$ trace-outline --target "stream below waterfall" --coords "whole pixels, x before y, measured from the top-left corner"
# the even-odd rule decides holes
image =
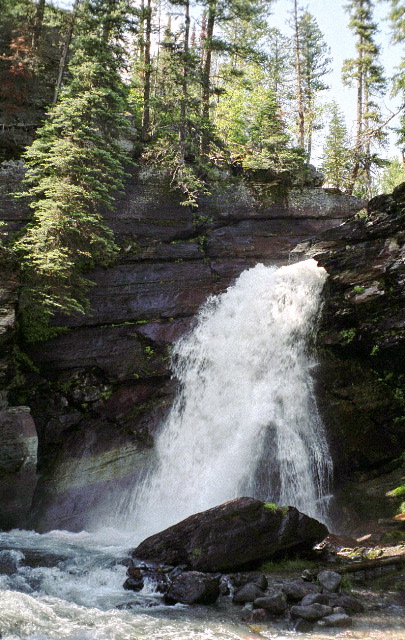
[[[152,470],[146,470],[144,484],[124,496],[114,516],[114,527],[99,522],[90,532],[73,533],[57,530],[42,535],[31,531],[0,532],[0,637],[4,640],[251,640],[258,638],[282,640],[309,636],[315,640],[338,638],[365,640],[404,640],[403,609],[389,600],[381,611],[374,604],[367,613],[356,617],[353,629],[318,630],[304,635],[291,631],[291,623],[285,619],[250,625],[242,622],[242,608],[232,604],[230,596],[222,596],[214,606],[166,606],[150,584],[137,593],[123,589],[127,566],[128,551],[146,537],[191,514],[245,494],[282,504],[290,504],[315,517],[327,522],[331,462],[323,426],[317,411],[311,374],[316,364],[309,352],[308,339],[319,314],[321,291],[327,274],[312,260],[279,269],[260,265],[245,272],[225,294],[209,300],[200,313],[194,330],[174,347],[174,373],[179,381],[179,394],[158,438]]]
[[[230,597],[221,597],[216,605],[206,606],[164,605],[160,596],[147,586],[139,593],[123,590],[126,568],[122,563],[131,542],[119,532],[110,529],[91,534],[84,532],[76,534],[60,531],[41,534],[25,531],[15,531],[0,534],[0,631],[2,640],[235,640],[289,640],[306,637],[312,640],[350,639],[355,640],[405,640],[404,619],[405,608],[388,601],[384,605],[382,596],[374,597],[368,592],[363,592],[363,601],[370,602],[367,612],[354,617],[354,626],[349,629],[321,630],[303,634],[291,631],[291,623],[283,619],[249,625],[241,621],[244,612],[241,606],[233,605]]]

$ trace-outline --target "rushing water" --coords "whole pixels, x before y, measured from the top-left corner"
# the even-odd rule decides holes
[[[0,578],[0,632],[2,640],[249,640],[264,638],[270,640],[296,640],[308,637],[312,640],[331,640],[335,638],[350,640],[405,640],[403,608],[392,605],[380,612],[373,601],[368,613],[355,617],[353,629],[316,630],[310,634],[298,634],[291,630],[291,625],[285,618],[249,625],[240,620],[247,612],[231,603],[230,598],[224,598],[215,605],[208,607],[177,605],[173,607],[164,606],[159,596],[147,587],[139,594],[122,589],[126,568],[121,563],[131,542],[115,530],[105,530],[94,534],[83,533],[77,534],[57,531],[42,535],[31,532],[16,531],[0,534],[0,567],[3,574]]]
[[[132,512],[126,530],[108,529],[76,534],[60,531],[43,534],[20,531],[0,534],[0,635],[3,640],[244,640],[259,638],[289,640],[300,635],[290,631],[286,620],[250,626],[241,623],[241,610],[225,598],[212,607],[165,606],[149,584],[139,593],[124,590],[126,552],[144,535],[192,513],[242,494],[251,495],[286,504],[292,504],[322,519],[326,517],[326,495],[331,463],[313,392],[311,373],[314,363],[308,353],[308,339],[318,315],[320,294],[326,275],[312,260],[277,270],[260,265],[244,273],[226,293],[212,300],[202,309],[195,330],[174,348],[175,373],[180,383],[180,393],[158,440],[157,472],[147,476],[141,492],[132,501]],[[405,640],[401,627],[401,611],[393,609],[389,619],[364,616],[352,630],[317,631],[310,637],[321,640],[333,637],[367,640]]]
[[[129,517],[129,525],[146,537],[192,514],[244,494],[284,505],[292,505],[324,522],[327,518],[327,496],[332,464],[314,396],[311,370],[315,364],[308,352],[308,339],[313,335],[320,306],[320,296],[327,274],[313,259],[277,269],[260,264],[244,272],[233,286],[220,296],[211,298],[200,312],[195,329],[175,345],[173,357],[174,374],[179,382],[180,389],[169,416],[157,440],[155,461],[143,484],[123,510]]]

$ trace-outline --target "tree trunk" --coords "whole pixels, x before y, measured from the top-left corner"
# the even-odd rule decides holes
[[[45,6],[45,0],[38,0],[38,2],[35,16],[33,29],[32,40],[32,47],[35,52],[38,48],[39,42],[41,34],[43,22]]]
[[[206,32],[206,36],[203,44],[204,48],[204,55],[202,69],[202,124],[201,147],[201,154],[204,159],[208,159],[210,137],[209,133],[210,127],[210,81],[212,57],[212,41],[214,30],[216,15],[217,0],[209,0]]]
[[[147,3],[145,11],[145,31],[144,54],[144,77],[143,100],[142,128],[141,133],[141,138],[143,142],[147,142],[149,138],[150,118],[150,106],[151,84],[151,43],[152,21],[152,0],[147,0]]]
[[[189,54],[190,21],[190,5],[189,0],[186,0],[185,5],[185,22],[184,45],[183,53],[184,57],[183,63],[182,96],[180,108],[179,144],[179,163],[183,165],[185,161],[186,145],[186,121],[188,97],[188,76]]]
[[[59,69],[57,81],[55,87],[54,96],[52,104],[55,105],[57,101],[59,94],[63,81],[64,72],[65,72],[68,55],[74,29],[74,26],[77,14],[77,10],[80,4],[81,0],[76,0],[73,6],[71,17],[63,46],[62,52],[59,64]]]
[[[364,39],[362,35],[359,35],[358,45],[357,78],[357,105],[356,128],[356,138],[352,168],[347,191],[348,195],[352,195],[360,168],[361,157],[363,144],[362,140],[363,136],[363,122],[364,80],[364,70],[363,66],[364,48]],[[360,6],[362,6],[362,2],[360,0]]]
[[[298,22],[298,9],[297,0],[294,0],[294,41],[295,57],[296,75],[297,97],[298,128],[298,142],[300,147],[304,148],[305,144],[305,130],[304,107],[302,84],[302,79],[300,55],[299,29]]]
[[[396,556],[388,556],[360,562],[353,562],[349,564],[345,565],[338,566],[333,568],[334,571],[340,574],[345,573],[352,573],[380,567],[382,566],[397,565],[405,564],[405,555],[398,555]]]

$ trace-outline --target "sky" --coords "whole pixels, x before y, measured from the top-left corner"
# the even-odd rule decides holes
[[[328,102],[335,99],[344,113],[349,133],[354,133],[356,106],[356,90],[344,87],[341,81],[341,70],[344,59],[355,56],[355,37],[348,28],[349,16],[344,9],[346,1],[340,2],[336,0],[299,0],[299,6],[307,10],[315,17],[327,43],[331,47],[332,65],[333,72],[324,78],[326,83],[330,85],[330,91],[324,93],[324,101]],[[387,77],[391,77],[404,54],[403,47],[391,44],[389,24],[386,18],[389,11],[390,3],[384,0],[375,2],[374,17],[379,26],[379,32],[376,37],[377,43],[381,48],[381,62],[385,68]],[[292,32],[287,23],[290,16],[293,4],[292,0],[273,0],[272,11],[269,21],[270,25],[278,28],[286,35]],[[384,101],[384,113],[387,118],[400,107],[400,98],[392,99],[387,91]],[[390,132],[390,147],[382,154],[386,157],[400,156],[399,150],[396,146],[396,133]],[[325,128],[318,138],[318,146],[315,141],[313,160],[314,164],[320,164],[320,142],[325,133]],[[54,0],[54,4],[65,7],[71,6],[74,0]],[[400,120],[398,116],[389,123],[393,127],[398,126]]]

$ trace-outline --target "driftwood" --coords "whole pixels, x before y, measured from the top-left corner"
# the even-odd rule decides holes
[[[333,570],[338,573],[351,573],[381,567],[381,566],[398,565],[405,563],[405,555],[401,555],[397,556],[391,556],[378,558],[370,560],[366,560],[361,562],[355,562],[334,568]]]

